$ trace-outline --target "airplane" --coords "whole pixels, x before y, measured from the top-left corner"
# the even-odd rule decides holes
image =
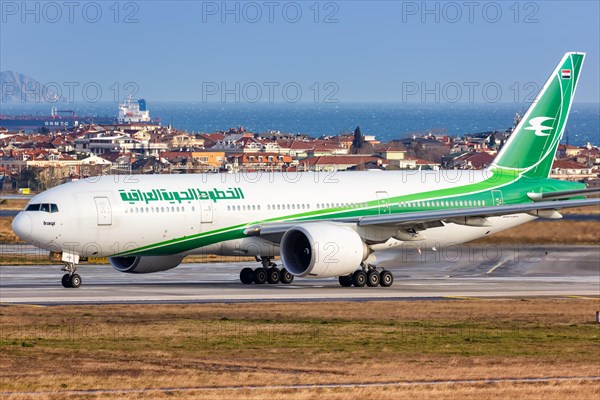
[[[423,250],[434,251],[449,245],[468,242],[540,218],[560,218],[559,209],[600,204],[600,200],[584,197],[594,191],[581,183],[548,179],[558,145],[564,131],[586,53],[570,52],[565,54],[490,166],[483,170],[304,172],[111,176],[93,177],[63,184],[36,195],[12,222],[13,231],[24,240],[48,251],[64,264],[62,282],[65,288],[80,288],[81,276],[75,272],[85,257],[107,257],[116,270],[126,273],[152,273],[176,268],[188,254],[209,254],[254,256],[259,264],[257,268],[242,268],[239,278],[243,284],[291,284],[294,278],[338,278],[341,287],[390,287],[394,280],[392,273],[377,265],[377,256],[382,250],[402,252],[405,244],[418,243]],[[273,260],[279,255],[284,268],[279,268]]]

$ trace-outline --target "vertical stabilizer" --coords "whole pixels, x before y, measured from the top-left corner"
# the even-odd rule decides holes
[[[564,131],[585,56],[585,53],[572,53],[566,53],[511,135],[509,139],[496,157],[490,168],[513,173],[531,178],[547,178],[550,172],[556,151]]]

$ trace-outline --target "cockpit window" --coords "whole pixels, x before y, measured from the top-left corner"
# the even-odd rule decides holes
[[[45,212],[54,213],[58,212],[58,208],[56,204],[48,203],[43,203],[41,204],[29,204],[25,210],[26,211],[41,211]]]

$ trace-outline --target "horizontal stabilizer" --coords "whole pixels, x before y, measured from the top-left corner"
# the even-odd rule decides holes
[[[549,200],[569,198],[579,196],[587,196],[593,194],[600,193],[600,188],[595,188],[591,189],[586,189],[565,191],[542,193],[528,193],[527,195],[531,200],[536,202],[545,200]]]

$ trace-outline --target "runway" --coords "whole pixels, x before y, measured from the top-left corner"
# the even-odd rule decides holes
[[[419,254],[416,250],[384,261],[381,265],[394,273],[394,285],[389,288],[341,288],[335,278],[312,280],[297,278],[292,285],[242,285],[238,278],[240,269],[247,266],[256,267],[256,263],[226,263],[184,264],[172,270],[148,275],[123,274],[106,265],[82,265],[78,271],[84,281],[80,289],[65,289],[60,285],[61,266],[0,266],[0,302],[4,304],[29,304],[44,305],[134,303],[185,303],[285,301],[348,301],[510,297],[520,296],[535,297],[540,296],[561,297],[578,296],[592,298],[600,296],[600,248],[595,246],[520,246],[464,245],[442,251]]]

